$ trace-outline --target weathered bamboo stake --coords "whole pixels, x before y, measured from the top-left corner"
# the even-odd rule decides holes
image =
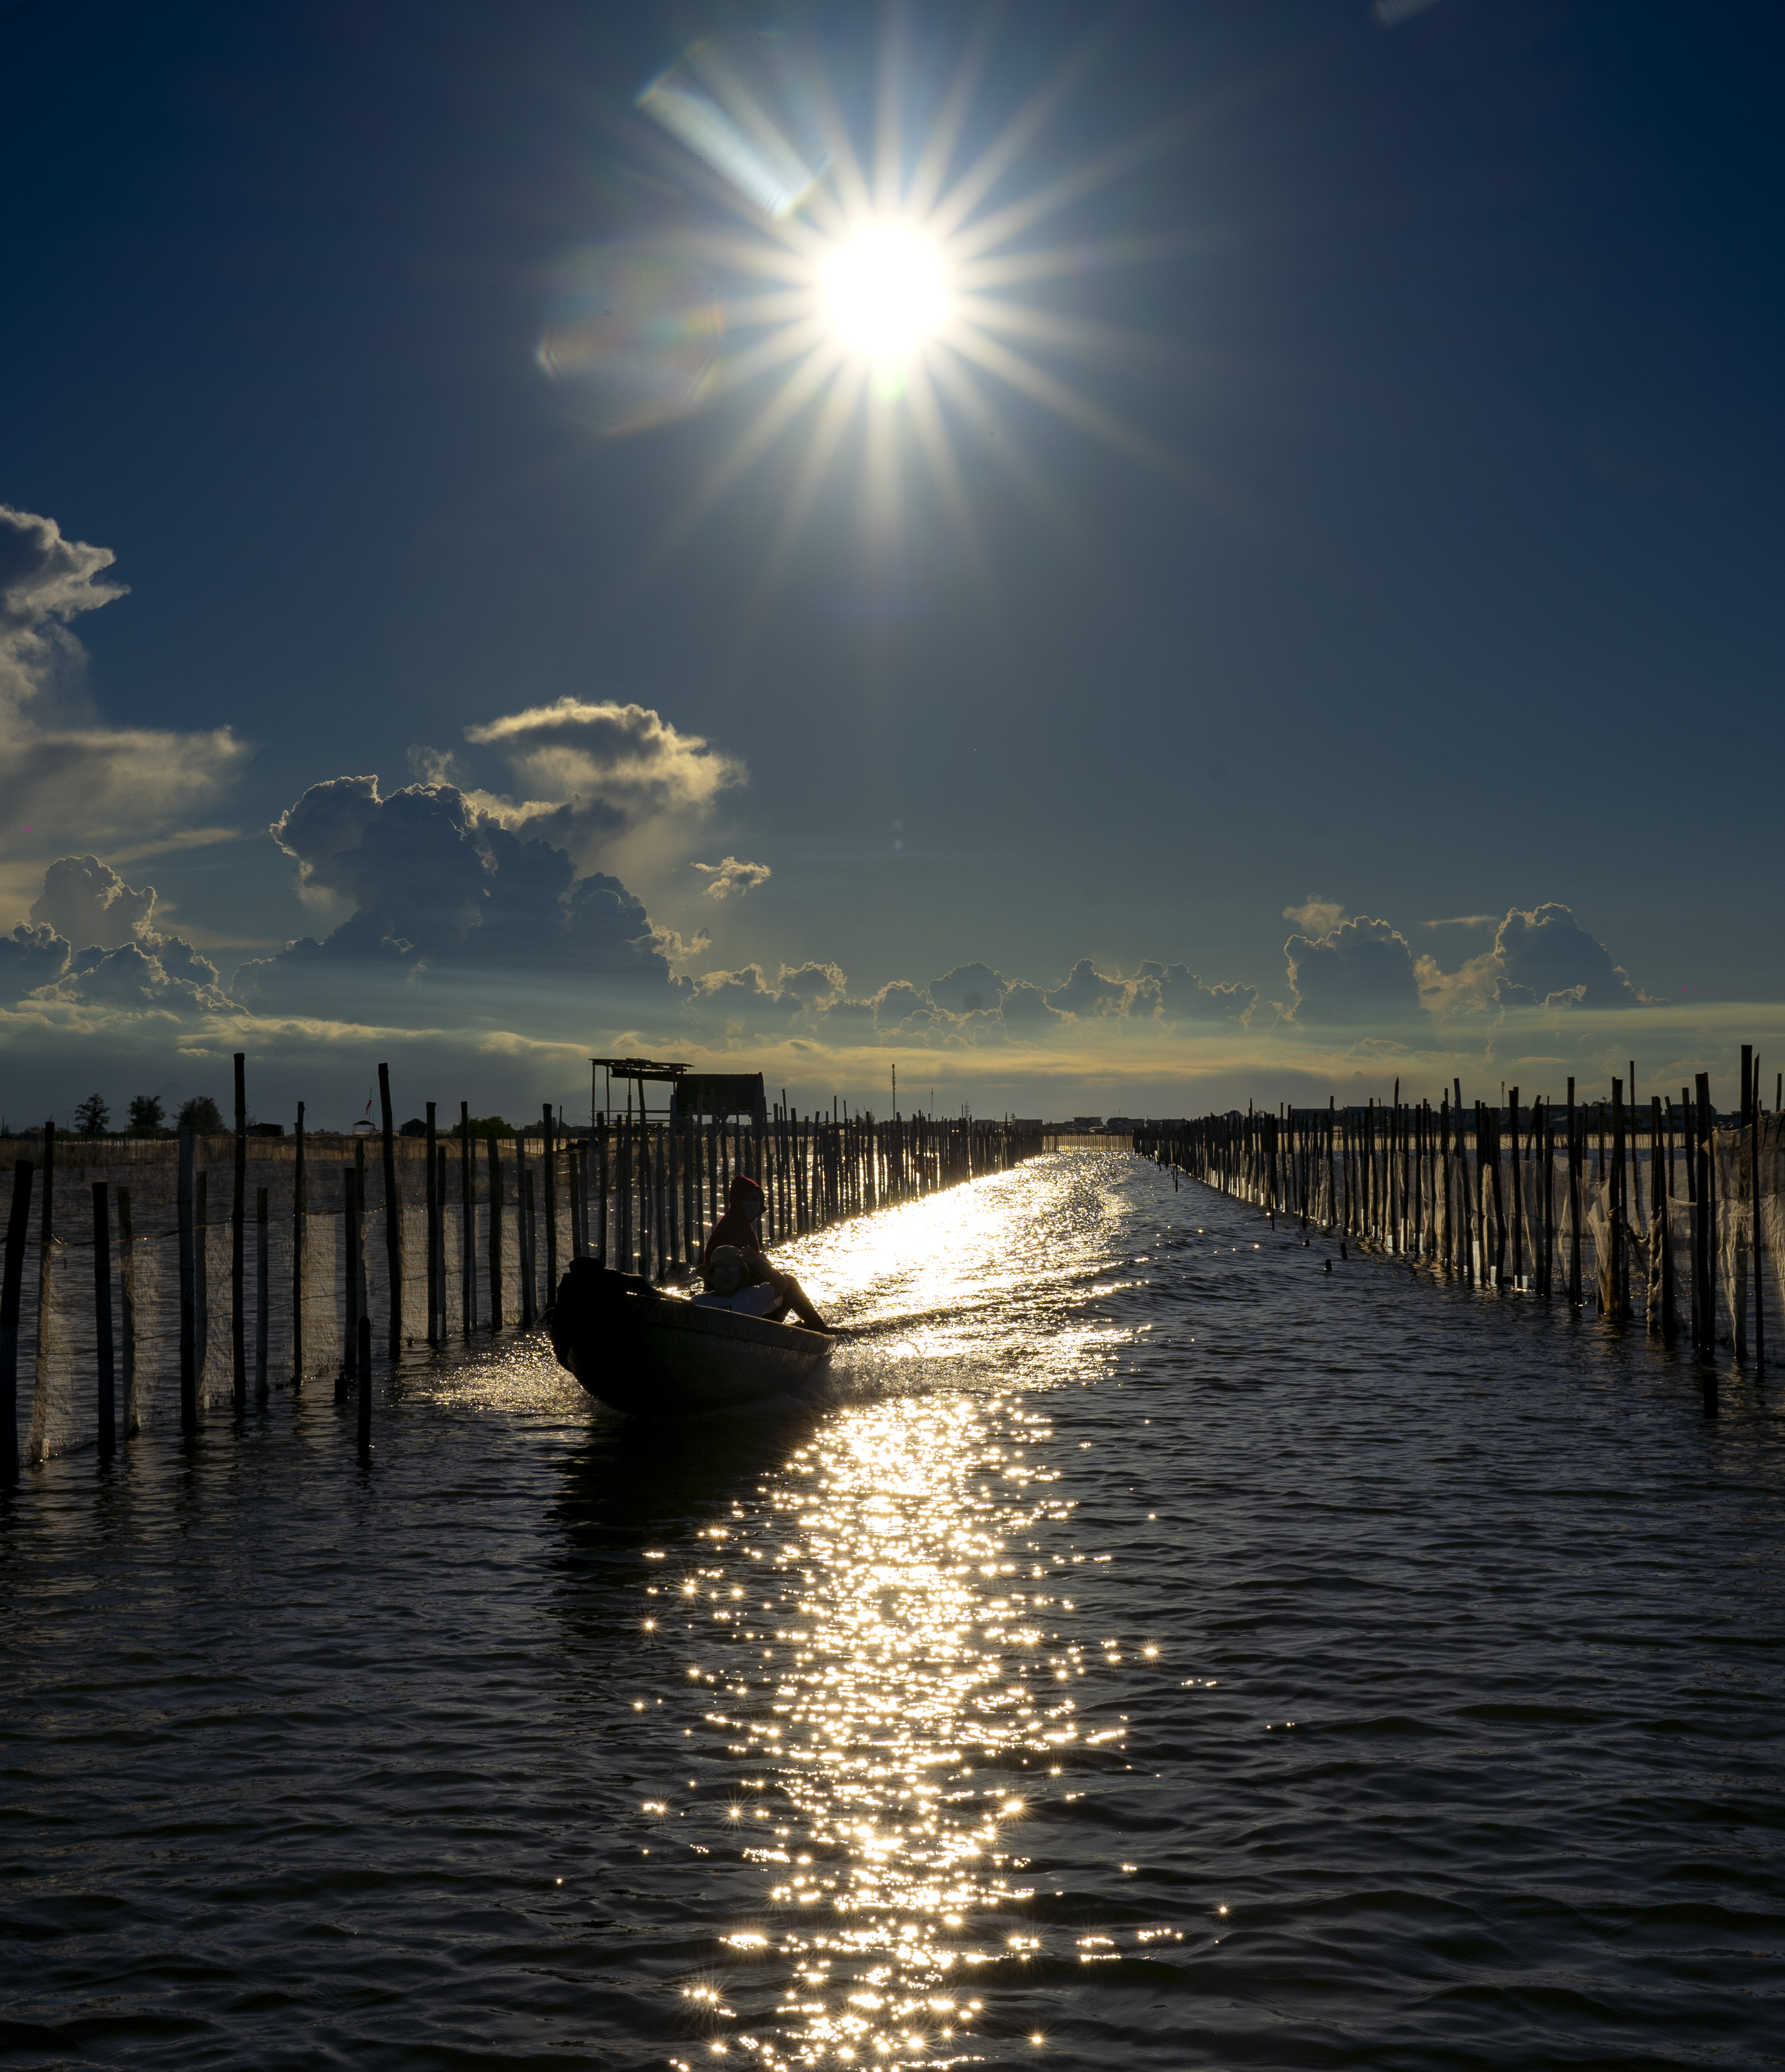
[[[269,1397],[269,1190],[265,1186],[257,1189],[256,1218],[257,1282],[256,1301],[255,1382],[257,1401],[264,1406]]]
[[[112,1297],[109,1189],[105,1181],[92,1182],[93,1239],[96,1333],[97,1445],[102,1459],[115,1452],[117,1439],[115,1358]]]
[[[365,1138],[356,1137],[354,1174],[356,1245],[352,1254],[356,1284],[356,1319],[369,1319],[370,1309],[366,1227],[367,1207]],[[350,1370],[356,1373],[358,1366],[358,1330],[349,1348]]]
[[[446,1222],[445,1207],[448,1190],[448,1145],[444,1140],[437,1144],[434,1172],[435,1193],[438,1209],[436,1244],[435,1279],[439,1298],[438,1342],[444,1344],[446,1337],[449,1309],[446,1291],[449,1285],[446,1258]]]
[[[237,1416],[245,1412],[247,1378],[245,1294],[246,1181],[246,1116],[245,1053],[233,1055],[234,1105],[233,1183],[231,1207],[231,1346],[232,1399]]]
[[[20,1331],[24,1260],[29,1237],[30,1211],[35,1170],[32,1161],[16,1161],[6,1238],[3,1269],[0,1269],[0,1488],[10,1488],[18,1479],[19,1464],[18,1432],[18,1359]]]
[[[368,1278],[366,1260],[368,1205],[364,1163],[356,1169],[355,1178],[356,1227],[359,1241],[357,1266],[359,1298],[356,1364],[358,1386],[369,1395],[372,1379],[371,1318]]]
[[[460,1263],[462,1320],[461,1338],[468,1338],[476,1326],[475,1179],[473,1166],[473,1144],[467,1103],[462,1102],[460,1127]]]
[[[179,1305],[179,1373],[182,1434],[191,1437],[197,1430],[196,1388],[196,1308],[194,1212],[194,1135],[191,1130],[180,1131],[177,1190],[177,1237]]]
[[[1670,1128],[1668,1137],[1668,1158],[1664,1169],[1656,1157],[1651,1178],[1651,1256],[1659,1245],[1660,1295],[1658,1324],[1663,1339],[1671,1345],[1677,1334],[1676,1276],[1672,1237],[1671,1209],[1672,1158]],[[1651,1096],[1651,1139],[1659,1147],[1662,1132],[1661,1096]]]
[[[400,1201],[398,1197],[394,1143],[394,1125],[388,1063],[380,1063],[378,1067],[381,1119],[385,1218],[389,1282],[388,1350],[393,1363],[400,1358],[403,1346],[402,1277]]]
[[[1569,1257],[1568,1296],[1570,1304],[1577,1309],[1581,1301],[1581,1190],[1580,1187],[1581,1155],[1576,1110],[1574,1079],[1571,1076],[1567,1080],[1566,1126],[1568,1145],[1568,1194],[1569,1216]]]
[[[1627,1174],[1625,1155],[1626,1136],[1623,1079],[1612,1077],[1612,1127],[1610,1230],[1612,1255],[1610,1283],[1614,1318],[1621,1329],[1628,1313],[1627,1283],[1627,1214],[1625,1196]]]
[[[1699,1198],[1694,1112],[1689,1089],[1682,1087],[1680,1096],[1680,1155],[1684,1175],[1690,1280],[1689,1300],[1688,1343],[1695,1352],[1701,1348],[1702,1332],[1700,1301],[1701,1293],[1698,1264]]]
[[[208,1362],[209,1343],[208,1172],[200,1168],[195,1179],[195,1223],[194,1254],[196,1370],[199,1385],[202,1388]]]
[[[441,1327],[444,1304],[440,1270],[441,1209],[436,1159],[438,1135],[436,1102],[429,1100],[425,1106],[426,1151],[427,1170],[425,1196],[425,1237],[426,1256],[426,1342],[437,1346],[444,1334]]]
[[[357,1360],[359,1304],[358,1244],[355,1171],[352,1165],[343,1164],[342,1268],[343,1279],[343,1338],[334,1397],[338,1403],[345,1400]]]
[[[305,1157],[305,1103],[298,1103],[295,1123],[292,1219],[291,1387],[301,1389],[304,1375],[304,1276],[307,1246]]]
[[[497,1139],[493,1130],[487,1135],[487,1271],[490,1298],[490,1328],[493,1334],[503,1329],[504,1307],[502,1297],[503,1238],[503,1190],[502,1164],[497,1149]]]
[[[1523,1233],[1524,1180],[1520,1165],[1519,1124],[1519,1089],[1516,1086],[1508,1090],[1507,1114],[1510,1176],[1511,1192],[1511,1227],[1512,1285],[1516,1290],[1524,1279]]]
[[[1696,1268],[1701,1292],[1697,1319],[1700,1325],[1700,1352],[1713,1356],[1717,1350],[1717,1235],[1714,1231],[1714,1180],[1709,1167],[1713,1159],[1713,1141],[1710,1138],[1710,1072],[1694,1073],[1694,1087],[1698,1092],[1698,1244]]]
[[[535,1173],[530,1167],[521,1178],[524,1194],[523,1220],[524,1235],[522,1292],[522,1329],[532,1329],[537,1321],[537,1239]]]
[[[369,1314],[363,1311],[358,1321],[357,1366],[359,1370],[356,1425],[357,1447],[362,1462],[368,1459],[372,1449],[372,1326]]]
[[[542,1166],[544,1181],[545,1234],[545,1276],[543,1300],[548,1309],[555,1300],[558,1276],[558,1260],[556,1166],[556,1139],[552,1106],[548,1101],[542,1109]]]
[[[134,1437],[139,1429],[135,1392],[136,1367],[135,1299],[136,1255],[134,1251],[130,1194],[128,1187],[120,1186],[117,1191],[120,1249],[119,1272],[121,1420],[123,1437]]]

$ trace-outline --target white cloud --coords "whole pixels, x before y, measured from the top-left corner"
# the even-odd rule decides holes
[[[1299,906],[1286,906],[1281,915],[1310,937],[1323,936],[1339,926],[1347,917],[1344,908],[1337,902],[1312,895]]]
[[[69,628],[71,620],[125,594],[125,586],[105,577],[115,557],[109,550],[64,537],[55,520],[0,504],[0,820],[34,833],[13,855],[14,869],[7,874],[15,897],[48,849],[80,842],[107,849],[176,828],[220,794],[249,752],[227,728],[188,733],[143,727],[116,728],[101,724],[86,696],[84,651]]]
[[[1418,960],[1418,978],[1425,1004],[1437,1012],[1474,1013],[1511,1006],[1563,1008],[1626,1008],[1652,1003],[1635,986],[1602,944],[1581,927],[1567,906],[1551,902],[1532,910],[1512,909],[1497,922],[1493,946],[1454,972],[1446,972],[1429,956]]]
[[[152,917],[158,897],[154,888],[132,889],[117,872],[93,855],[63,857],[52,862],[45,874],[43,892],[29,911],[31,921],[49,925],[72,944],[115,947],[133,939],[153,938]]]
[[[767,882],[772,874],[769,865],[744,861],[727,854],[717,866],[695,861],[692,869],[706,876],[709,881],[703,889],[705,896],[722,900],[735,891],[741,895]]]
[[[1334,926],[1316,940],[1304,935],[1292,936],[1285,946],[1289,980],[1294,993],[1294,1018],[1302,1022],[1359,1026],[1385,1021],[1400,1021],[1418,1010],[1421,1004],[1412,950],[1405,938],[1385,921],[1359,915]]]
[[[746,781],[742,763],[715,750],[701,737],[681,733],[656,711],[635,704],[565,698],[466,728],[466,742],[497,754],[509,769],[512,789],[481,788],[466,782],[459,758],[422,748],[411,750],[411,763],[434,783],[458,782],[477,812],[518,834],[563,849],[579,867],[656,870],[677,850],[683,856],[724,791]]]

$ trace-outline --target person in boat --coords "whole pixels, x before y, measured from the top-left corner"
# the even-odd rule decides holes
[[[791,1309],[809,1327],[822,1330],[829,1328],[795,1277],[769,1265],[763,1254],[757,1227],[765,1207],[762,1187],[751,1177],[738,1174],[731,1182],[726,1209],[708,1235],[699,1265],[705,1293],[696,1301],[764,1316],[769,1322],[784,1321]]]

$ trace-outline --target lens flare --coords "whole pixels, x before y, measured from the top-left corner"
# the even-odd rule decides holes
[[[863,226],[833,251],[821,267],[821,290],[826,320],[838,340],[850,350],[877,363],[905,360],[944,327],[948,316],[948,300],[944,261],[938,246],[909,224],[884,220]]]

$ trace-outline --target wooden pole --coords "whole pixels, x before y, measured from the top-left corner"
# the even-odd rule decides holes
[[[196,1433],[196,1318],[194,1210],[194,1136],[191,1130],[180,1131],[177,1190],[178,1264],[179,1302],[179,1372],[182,1434],[189,1437]]]
[[[97,1443],[101,1457],[108,1457],[116,1450],[117,1436],[115,1356],[112,1295],[109,1191],[105,1181],[92,1182],[93,1232],[97,1395]]]
[[[503,1235],[502,1231],[502,1164],[496,1149],[497,1141],[493,1129],[487,1136],[488,1232],[488,1271],[491,1332],[500,1332],[503,1326],[502,1277]]]
[[[343,1281],[343,1339],[335,1394],[336,1402],[343,1402],[357,1364],[359,1305],[358,1243],[355,1170],[352,1165],[343,1165],[342,1244]]]
[[[134,1436],[138,1429],[135,1392],[136,1345],[134,1285],[136,1265],[130,1190],[121,1186],[117,1191],[120,1248],[120,1366],[121,1430],[124,1437]]]
[[[475,1176],[473,1166],[473,1148],[467,1103],[462,1102],[460,1127],[460,1260],[463,1338],[468,1338],[476,1325],[475,1223]]]
[[[1577,1308],[1581,1301],[1581,1148],[1577,1123],[1574,1078],[1568,1078],[1566,1116],[1569,1220],[1570,1229],[1568,1295],[1570,1304]]]
[[[1511,1155],[1511,1283],[1516,1288],[1524,1277],[1524,1175],[1518,1161],[1518,1087],[1511,1085],[1505,1092],[1505,1139]]]
[[[245,1412],[247,1387],[245,1292],[246,1182],[246,1116],[245,1054],[238,1053],[233,1056],[234,1103],[233,1184],[231,1209],[231,1330],[232,1383],[234,1407],[238,1416]]]
[[[208,1360],[209,1334],[208,1282],[208,1172],[200,1168],[196,1173],[195,1181],[195,1221],[193,1260],[195,1290],[195,1371],[197,1385],[202,1389]]]
[[[1621,1328],[1627,1317],[1627,1231],[1626,1142],[1623,1079],[1612,1077],[1612,1173],[1610,1184],[1611,1261],[1610,1288],[1614,1318]]]
[[[18,1392],[17,1381],[24,1260],[28,1242],[31,1202],[35,1170],[32,1161],[16,1161],[5,1244],[3,1272],[0,1272],[0,1488],[10,1488],[18,1479],[19,1461],[17,1418]]]
[[[403,1343],[402,1278],[400,1208],[397,1189],[394,1143],[394,1127],[388,1063],[380,1063],[378,1067],[382,1128],[383,1173],[387,1260],[389,1281],[388,1339],[389,1359],[394,1363],[400,1358]]]
[[[517,1268],[520,1297],[520,1328],[531,1330],[535,1321],[534,1254],[530,1181],[533,1177],[526,1161],[522,1131],[517,1128],[513,1136],[516,1191],[516,1217]]]
[[[304,1274],[306,1251],[305,1145],[305,1103],[298,1103],[295,1124],[292,1216],[291,1384],[294,1390],[302,1388],[304,1372],[303,1308]]]
[[[269,1194],[266,1186],[257,1189],[256,1211],[257,1289],[255,1352],[255,1383],[257,1401],[263,1406],[268,1400],[269,1388],[268,1367],[269,1318]]]
[[[558,1280],[557,1201],[557,1138],[551,1103],[546,1102],[542,1110],[542,1150],[545,1207],[546,1260],[545,1301],[548,1308],[554,1302]]]
[[[1694,1075],[1694,1087],[1698,1093],[1698,1242],[1695,1270],[1698,1274],[1699,1352],[1711,1355],[1717,1350],[1717,1220],[1713,1174],[1713,1139],[1710,1136],[1710,1072],[1701,1071]]]
[[[437,1207],[434,1275],[438,1297],[438,1342],[443,1344],[447,1334],[447,1308],[446,1291],[448,1283],[446,1268],[444,1209],[448,1186],[448,1152],[445,1142],[438,1143],[434,1168],[434,1189]]]
[[[1663,1339],[1671,1345],[1677,1332],[1676,1288],[1671,1222],[1672,1148],[1670,1141],[1665,1166],[1653,1153],[1651,1193],[1651,1257],[1659,1244],[1660,1280],[1659,1325]],[[1662,1133],[1661,1097],[1651,1096],[1651,1141],[1659,1147]]]
[[[358,1322],[358,1350],[357,1365],[359,1369],[356,1426],[357,1446],[362,1462],[368,1458],[372,1449],[372,1331],[370,1315],[362,1312]]]
[[[440,1265],[442,1207],[436,1161],[438,1140],[436,1102],[430,1100],[425,1105],[427,1172],[425,1196],[426,1267],[426,1342],[438,1346],[444,1334],[441,1326],[444,1305]]]

